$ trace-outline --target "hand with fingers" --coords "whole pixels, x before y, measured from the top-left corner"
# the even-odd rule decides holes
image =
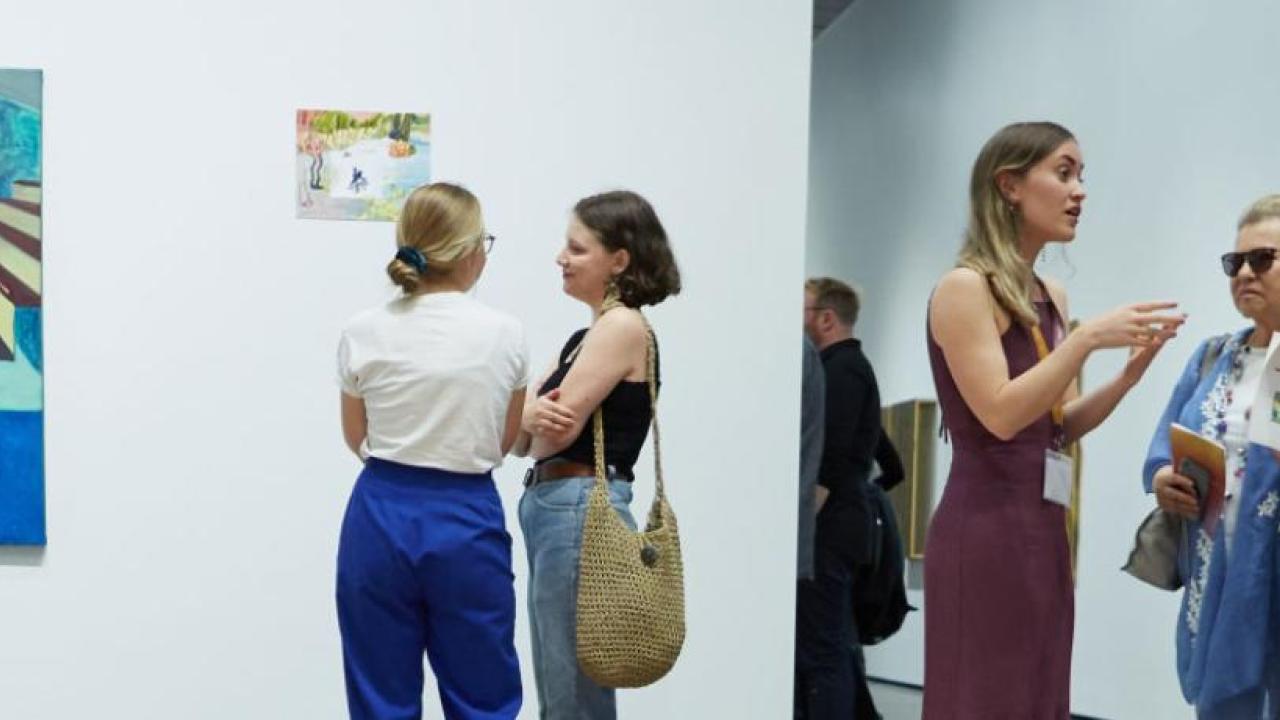
[[[1187,314],[1170,312],[1178,306],[1176,302],[1154,302],[1125,305],[1086,322],[1083,326],[1095,349],[1128,347],[1149,348],[1157,349],[1177,334],[1177,330],[1186,322]]]
[[[1152,486],[1159,507],[1166,511],[1191,519],[1198,517],[1200,509],[1200,501],[1193,481],[1189,478],[1175,473],[1171,465],[1166,465],[1157,471],[1154,476]]]
[[[532,409],[532,417],[528,427],[532,434],[544,437],[552,438],[565,434],[571,430],[576,422],[577,416],[573,410],[560,402],[560,391],[557,387],[537,399]]]

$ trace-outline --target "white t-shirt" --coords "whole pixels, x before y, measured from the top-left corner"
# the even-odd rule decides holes
[[[357,315],[343,329],[338,350],[338,375],[343,392],[364,400],[368,422],[367,451],[370,456],[410,465],[467,473],[485,473],[502,462],[501,439],[512,393],[528,385],[528,353],[522,325],[513,318],[487,307],[464,293],[448,292],[401,298]]]
[[[1239,498],[1241,491],[1241,480],[1236,477],[1249,443],[1247,414],[1253,404],[1260,383],[1268,349],[1245,346],[1240,349],[1243,374],[1233,389],[1232,401],[1225,412],[1226,431],[1222,440],[1226,450],[1226,482],[1223,515],[1226,538],[1226,552],[1230,554],[1233,544],[1239,510]]]

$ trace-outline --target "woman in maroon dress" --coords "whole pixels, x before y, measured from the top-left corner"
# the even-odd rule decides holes
[[[1057,284],[1034,275],[1033,262],[1046,243],[1072,241],[1085,197],[1080,149],[1069,131],[1053,123],[1017,123],[1001,130],[983,147],[972,170],[970,219],[957,266],[941,279],[930,302],[928,345],[937,394],[954,449],[951,473],[929,531],[925,555],[925,720],[1065,720],[1068,716],[1074,602],[1063,505],[1070,500],[1070,460],[1055,452],[1099,425],[1140,377],[1186,317],[1172,312],[1173,302],[1123,306],[1066,333],[1066,292]],[[1119,377],[1080,398],[1074,382],[1087,356],[1096,349],[1130,347],[1129,359]]]

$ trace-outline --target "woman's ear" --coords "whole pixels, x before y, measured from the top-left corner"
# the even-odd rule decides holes
[[[624,272],[629,267],[630,259],[629,251],[625,249],[619,249],[612,254],[611,274],[616,277]]]
[[[1002,198],[1007,205],[1012,206],[1017,206],[1020,201],[1022,180],[1021,176],[1011,170],[1006,170],[998,173],[995,178],[996,186]]]

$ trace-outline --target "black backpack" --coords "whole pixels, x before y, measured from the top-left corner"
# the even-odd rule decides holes
[[[908,612],[916,609],[908,604],[905,583],[905,557],[893,506],[885,491],[873,483],[868,483],[865,490],[873,523],[871,557],[871,563],[857,568],[852,587],[852,607],[856,631],[861,645],[874,645],[893,635],[900,629]]]

